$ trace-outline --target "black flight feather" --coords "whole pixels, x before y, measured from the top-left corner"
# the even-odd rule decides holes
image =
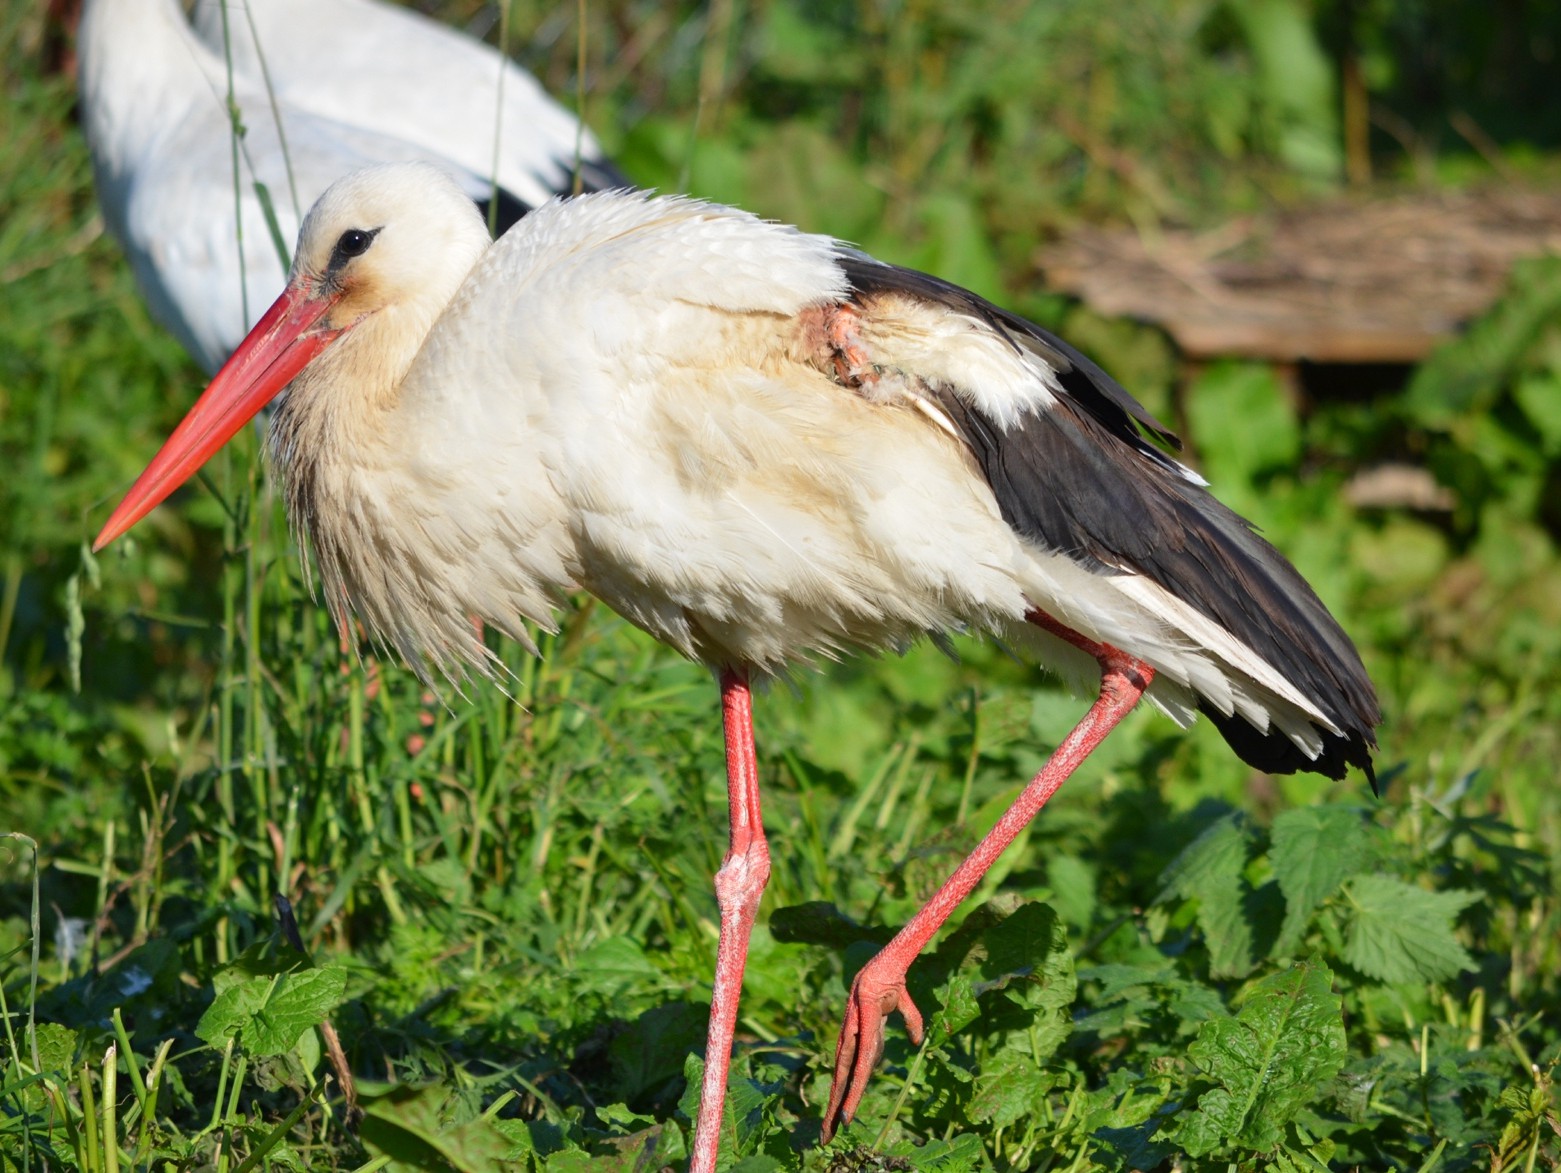
[[[1340,778],[1351,763],[1373,776],[1370,755],[1380,714],[1372,685],[1351,642],[1300,574],[1279,552],[1144,435],[1175,445],[1175,438],[1102,369],[1042,328],[937,278],[845,252],[840,261],[857,295],[900,294],[932,301],[984,322],[1017,350],[1037,357],[1056,374],[1053,404],[1027,413],[1005,429],[951,387],[929,388],[973,452],[1008,524],[1042,548],[1066,555],[1097,574],[1140,573],[1226,630],[1275,668],[1343,732],[1321,731],[1323,752],[1313,761],[1277,728],[1262,733],[1239,716],[1225,716],[1204,702],[1202,708],[1243,761],[1272,773],[1309,770]]]

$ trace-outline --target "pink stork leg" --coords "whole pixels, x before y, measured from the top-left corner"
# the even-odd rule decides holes
[[[1107,644],[1091,641],[1042,612],[1031,609],[1025,619],[1092,655],[1101,666],[1101,695],[999,821],[927,903],[859,973],[853,984],[837,1048],[830,1099],[824,1115],[822,1137],[828,1142],[837,1126],[852,1119],[883,1048],[883,1023],[891,1011],[899,1009],[911,1040],[919,1045],[923,1034],[922,1016],[907,993],[905,979],[909,966],[959,903],[969,895],[992,864],[1077,767],[1136,704],[1155,676],[1153,667]]]
[[[714,1173],[721,1136],[724,1101],[747,951],[760,900],[770,873],[769,850],[762,826],[748,674],[741,669],[727,669],[720,678],[727,764],[730,818],[730,843],[728,852],[714,879],[721,921],[700,1102],[689,1173]]]

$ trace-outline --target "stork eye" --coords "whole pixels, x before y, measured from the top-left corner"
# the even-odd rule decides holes
[[[343,259],[356,257],[363,254],[371,244],[378,230],[369,231],[360,229],[349,229],[343,233],[339,239],[335,248],[336,254]]]

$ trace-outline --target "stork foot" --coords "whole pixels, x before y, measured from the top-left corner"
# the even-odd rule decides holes
[[[919,1046],[924,1032],[922,1016],[909,995],[904,981],[909,962],[903,964],[886,949],[871,960],[857,975],[849,995],[846,1014],[837,1045],[830,1099],[823,1119],[822,1138],[827,1143],[839,1125],[851,1121],[884,1047],[884,1024],[891,1011],[899,1010],[911,1041]]]

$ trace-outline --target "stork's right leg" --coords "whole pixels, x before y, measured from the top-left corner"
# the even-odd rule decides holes
[[[1101,666],[1101,691],[1097,700],[995,826],[905,927],[858,974],[851,988],[845,1020],[838,1040],[830,1099],[823,1118],[823,1140],[828,1141],[838,1126],[852,1119],[883,1048],[883,1024],[891,1010],[900,1010],[913,1043],[922,1042],[922,1017],[907,992],[905,981],[909,966],[954,910],[971,892],[995,860],[1073,772],[1141,698],[1156,674],[1151,666],[1107,644],[1092,641],[1038,610],[1031,610],[1025,619],[1091,654]]]

